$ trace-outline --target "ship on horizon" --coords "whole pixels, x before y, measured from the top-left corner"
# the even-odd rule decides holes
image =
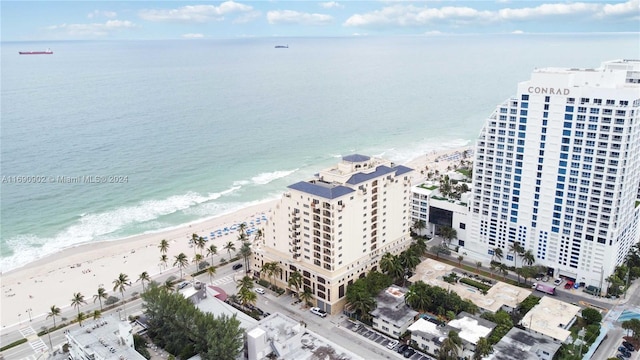
[[[50,55],[48,54],[53,54],[53,51],[50,49],[48,49],[44,51],[19,51],[19,54],[22,55],[40,55],[45,54]]]
[[[275,48],[287,48],[290,46],[286,45],[276,45]]]

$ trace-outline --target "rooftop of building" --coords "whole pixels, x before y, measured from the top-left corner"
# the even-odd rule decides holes
[[[210,313],[216,316],[226,315],[230,317],[235,315],[240,322],[240,327],[246,329],[253,327],[258,323],[258,321],[221,300],[217,297],[219,293],[215,287],[208,286],[198,290],[188,292],[186,297],[201,311]]]
[[[358,360],[363,358],[309,330],[299,322],[281,313],[274,313],[260,321],[257,325],[247,331],[247,335],[253,337],[259,337],[264,335],[273,340],[272,348],[276,348],[279,354],[278,359],[303,360],[319,359],[328,360]]]
[[[561,344],[553,341],[539,334],[523,330],[513,327],[500,341],[493,346],[493,352],[482,360],[510,360],[514,359],[525,360],[540,360],[539,354],[547,353],[551,359],[561,346]]]
[[[575,317],[580,311],[580,307],[547,296],[540,298],[540,302],[527,313],[519,323],[526,328],[562,342],[564,342],[570,335],[570,331],[566,329],[573,321]]]
[[[145,358],[131,347],[127,346],[125,341],[120,336],[121,331],[126,333],[122,336],[129,336],[132,326],[128,322],[119,320],[111,315],[92,321],[85,321],[82,327],[72,328],[67,335],[84,347],[83,351],[88,354],[94,353],[95,358],[109,360],[145,360]]]
[[[494,313],[498,311],[502,306],[506,306],[510,308],[516,308],[518,304],[531,294],[531,290],[522,288],[498,281],[492,280],[493,284],[484,296],[479,290],[470,286],[460,283],[451,284],[443,280],[443,277],[455,271],[459,276],[463,276],[462,271],[450,265],[431,259],[427,259],[416,267],[415,274],[408,280],[412,283],[420,281],[432,286],[436,286],[456,292],[462,298],[470,301],[482,309]]]
[[[476,344],[479,338],[483,337],[487,337],[496,326],[496,324],[490,321],[462,311],[455,319],[450,321],[447,326],[457,329],[459,329],[458,333],[461,339],[473,344]]]
[[[423,318],[421,318],[416,321],[410,326],[406,329],[413,334],[418,334],[425,335],[426,338],[432,336],[439,337],[444,336],[442,330],[443,326],[438,326],[436,323]]]
[[[419,313],[411,308],[404,302],[404,295],[407,290],[400,287],[390,286],[379,294],[376,298],[377,308],[370,313],[374,317],[383,319],[396,324],[402,324],[407,322],[414,318]]]

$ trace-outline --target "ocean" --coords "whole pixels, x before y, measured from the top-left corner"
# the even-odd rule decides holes
[[[640,56],[639,34],[593,35],[513,35],[320,38],[268,38],[138,41],[2,42],[0,161],[2,183],[0,187],[0,268],[3,273],[70,246],[91,242],[112,240],[169,228],[227,213],[254,203],[278,197],[289,184],[303,180],[347,154],[356,153],[385,157],[401,163],[434,150],[472,146],[483,124],[498,104],[514,94],[518,82],[527,80],[535,67],[598,67],[602,61]],[[54,55],[18,55],[18,51],[53,49]],[[274,45],[289,44],[287,49],[274,49]]]

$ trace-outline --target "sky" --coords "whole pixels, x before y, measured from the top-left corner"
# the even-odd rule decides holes
[[[370,1],[198,1],[11,1],[1,0],[0,5],[1,41],[160,39],[201,39],[256,37],[377,36],[412,35],[554,33],[608,33],[625,32],[640,33],[640,0],[566,1],[555,0],[541,1],[500,0],[488,1],[406,1],[392,0]]]

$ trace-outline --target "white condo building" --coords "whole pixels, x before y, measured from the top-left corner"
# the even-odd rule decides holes
[[[313,179],[292,184],[276,205],[265,227],[263,244],[254,251],[251,268],[257,274],[266,262],[278,262],[282,272],[275,279],[279,287],[286,288],[290,274],[297,270],[303,277],[303,288],[308,288],[314,295],[316,306],[330,313],[340,312],[344,304],[347,285],[376,268],[381,257],[385,252],[399,253],[408,247],[411,240],[409,231],[411,224],[409,209],[411,190],[411,169],[385,160],[356,154],[343,157],[337,165],[320,171]]]
[[[603,282],[624,259],[630,247],[638,241],[638,212],[635,205],[640,180],[640,60],[617,60],[603,63],[599,69],[573,69],[547,68],[534,70],[530,80],[519,83],[516,96],[499,105],[484,125],[476,144],[473,174],[473,196],[470,206],[470,230],[463,250],[480,258],[490,259],[496,247],[503,249],[503,263],[513,264],[514,258],[508,251],[510,245],[517,242],[535,255],[537,264],[547,266],[549,275],[568,277],[584,284],[604,288],[607,284]]]

